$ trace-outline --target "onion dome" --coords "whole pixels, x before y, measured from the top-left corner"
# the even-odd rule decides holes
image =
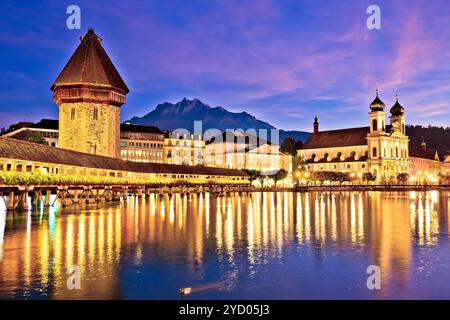
[[[398,101],[398,96],[396,96],[396,102],[392,107],[390,110],[390,113],[394,116],[400,116],[404,114],[405,112],[405,110],[403,106],[402,107]]]
[[[379,93],[377,88],[376,93],[376,97],[370,105],[369,108],[370,106],[371,111],[384,111],[385,107],[385,105],[383,101],[379,98],[378,93]]]

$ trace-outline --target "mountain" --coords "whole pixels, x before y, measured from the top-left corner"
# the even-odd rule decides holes
[[[202,120],[203,131],[211,128],[215,128],[223,132],[227,129],[257,129],[275,129],[275,127],[268,123],[257,119],[252,115],[246,112],[235,113],[228,111],[223,107],[212,107],[204,103],[198,99],[191,99],[184,98],[183,100],[175,104],[167,102],[160,104],[152,111],[141,117],[134,117],[127,121],[133,124],[148,125],[156,126],[163,130],[174,130],[179,128],[183,128],[193,132],[194,130],[194,121]],[[296,131],[286,131],[280,130],[280,140],[282,141],[286,136],[290,136],[298,140],[299,139],[303,141],[308,138],[310,134],[306,132]]]

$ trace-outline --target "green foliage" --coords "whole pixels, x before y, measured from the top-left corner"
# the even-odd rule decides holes
[[[371,173],[365,173],[362,175],[362,179],[363,181],[372,182],[376,181],[377,177]]]
[[[291,154],[292,156],[296,156],[297,152],[297,150],[301,148],[303,145],[302,141],[298,140],[294,140],[296,139],[289,137],[285,137],[280,147],[280,151]]]
[[[422,141],[422,136],[427,144],[427,149],[432,150],[437,150],[441,154],[445,154],[450,152],[450,127],[445,128],[441,127],[436,127],[432,126],[424,127],[420,125],[413,126],[406,126],[406,132],[410,139],[410,148],[413,149],[420,150],[420,146]]]
[[[107,186],[114,185],[163,185],[167,186],[174,185],[181,182],[170,179],[153,178],[155,179],[130,179],[115,177],[82,176],[72,176],[56,174],[31,173],[13,172],[8,172],[0,171],[0,184],[7,185],[21,185],[26,186],[35,185],[39,185],[43,186],[48,185],[103,185]],[[205,181],[197,180],[192,180],[188,181],[182,181],[182,184],[187,186],[192,185],[205,184]],[[222,183],[236,183],[236,181],[229,179],[231,180],[221,180]],[[218,182],[212,182],[216,184]]]
[[[276,186],[278,181],[285,179],[288,175],[288,172],[284,169],[279,169],[274,175],[270,176],[274,181]]]
[[[348,173],[340,172],[322,171],[318,171],[320,172],[313,172],[311,175],[311,179],[322,183],[325,181],[330,181],[342,183],[343,182],[350,182],[354,180],[354,178]]]
[[[240,170],[242,171],[248,175],[249,177],[250,182],[252,182],[256,180],[260,176],[261,172],[257,170],[245,169]]]
[[[409,178],[410,177],[408,173],[401,173],[397,175],[396,179],[399,184],[404,184],[408,182]]]
[[[43,138],[41,134],[35,131],[25,130],[20,132],[10,137],[12,138],[40,144],[47,144],[46,140]]]
[[[262,188],[264,185],[264,180],[265,180],[267,176],[262,174],[260,174],[257,178],[259,181],[261,185]]]
[[[294,139],[290,137],[285,137],[280,147],[280,151],[291,154],[293,156],[295,156],[296,152],[295,145],[295,139]]]

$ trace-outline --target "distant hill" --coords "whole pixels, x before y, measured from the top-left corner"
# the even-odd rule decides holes
[[[428,150],[437,150],[441,156],[450,154],[450,128],[437,127],[431,126],[425,127],[418,125],[410,125],[406,127],[406,132],[410,139],[410,148],[418,150],[420,147],[423,138],[426,144]]]
[[[268,130],[276,128],[268,123],[258,119],[252,115],[246,112],[235,113],[227,110],[223,107],[212,107],[204,103],[198,99],[191,99],[184,98],[183,100],[174,104],[167,102],[157,105],[155,109],[142,117],[134,117],[127,121],[134,124],[158,126],[161,130],[174,130],[179,128],[183,128],[193,132],[194,128],[194,121],[202,120],[203,131],[211,128],[215,128],[221,131],[226,131],[226,129],[266,129]],[[304,141],[309,137],[310,133],[299,131],[286,131],[280,130],[280,140],[282,141],[285,137],[289,136],[295,139]]]

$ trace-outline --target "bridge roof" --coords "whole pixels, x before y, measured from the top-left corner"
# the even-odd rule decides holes
[[[200,175],[223,176],[237,176],[244,177],[248,175],[239,170],[198,166],[190,166],[169,164],[153,163],[143,163],[127,161],[119,159],[89,154],[25,141],[10,138],[0,137],[0,158],[13,159],[27,161],[33,161],[54,164],[100,169],[124,171],[148,173],[187,174]]]

